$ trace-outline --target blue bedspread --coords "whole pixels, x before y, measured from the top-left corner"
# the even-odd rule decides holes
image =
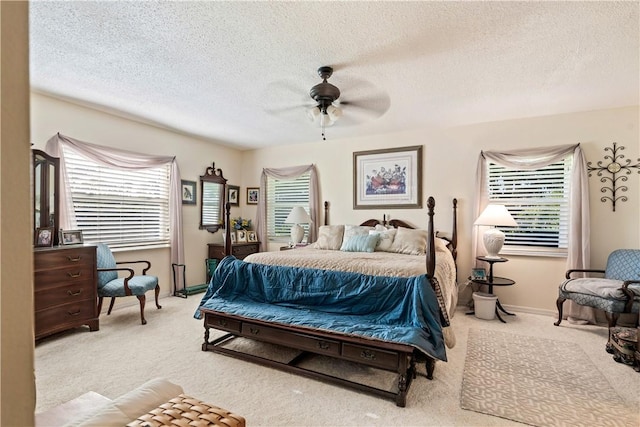
[[[197,319],[202,319],[201,308],[267,321],[302,326],[372,338],[410,345],[434,358],[447,361],[438,306],[434,292],[425,274],[408,278],[366,275],[354,273],[294,267],[273,266],[243,262],[230,256],[223,259],[217,268],[195,315]]]

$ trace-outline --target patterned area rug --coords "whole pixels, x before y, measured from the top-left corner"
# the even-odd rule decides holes
[[[637,409],[625,403],[580,347],[572,343],[481,329],[470,329],[461,396],[461,408],[537,426],[640,426],[640,416]],[[630,370],[630,374],[638,374]]]

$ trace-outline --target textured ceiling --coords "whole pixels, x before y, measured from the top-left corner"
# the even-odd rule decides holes
[[[369,135],[416,128],[449,126],[640,104],[640,62],[639,2],[181,2],[104,1],[74,2],[35,1],[30,3],[30,79],[35,90],[209,140],[243,149],[320,140],[320,129],[307,119],[306,109],[314,104],[307,91],[320,81],[316,69],[326,64],[336,68],[329,81],[342,90],[343,118],[326,131],[327,139]],[[359,108],[363,103],[379,112]]]

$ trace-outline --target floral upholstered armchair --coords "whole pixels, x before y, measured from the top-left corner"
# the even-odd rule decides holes
[[[557,327],[562,321],[564,300],[569,299],[580,305],[601,309],[605,312],[610,328],[615,326],[620,313],[640,313],[640,250],[634,249],[621,249],[613,251],[609,256],[605,270],[588,269],[584,270],[575,269],[566,271],[566,280],[559,286],[559,295],[557,300],[558,320],[554,323]],[[590,276],[596,275],[605,277],[589,277],[571,278],[574,273],[586,273]]]

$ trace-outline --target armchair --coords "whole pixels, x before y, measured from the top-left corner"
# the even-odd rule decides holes
[[[162,309],[158,301],[160,289],[158,283],[158,277],[146,274],[151,266],[150,261],[126,261],[116,262],[112,252],[107,245],[100,243],[97,246],[98,293],[99,300],[98,305],[98,313],[101,312],[104,297],[112,297],[107,314],[108,316],[111,312],[116,298],[134,295],[138,298],[140,305],[141,324],[147,324],[144,314],[145,303],[146,301],[145,293],[151,289],[155,289],[155,303],[158,309]],[[145,266],[141,275],[136,275],[134,269],[126,267],[116,267],[123,264],[144,264]],[[118,277],[118,271],[127,272],[127,277]]]
[[[558,318],[554,325],[559,326],[562,320],[564,300],[570,299],[580,305],[588,306],[604,310],[610,328],[615,327],[620,313],[640,313],[640,250],[630,249],[614,250],[609,256],[605,270],[593,269],[576,269],[568,270],[565,276],[566,280],[559,286],[559,295],[557,300]],[[573,273],[595,273],[604,277],[571,278]]]

